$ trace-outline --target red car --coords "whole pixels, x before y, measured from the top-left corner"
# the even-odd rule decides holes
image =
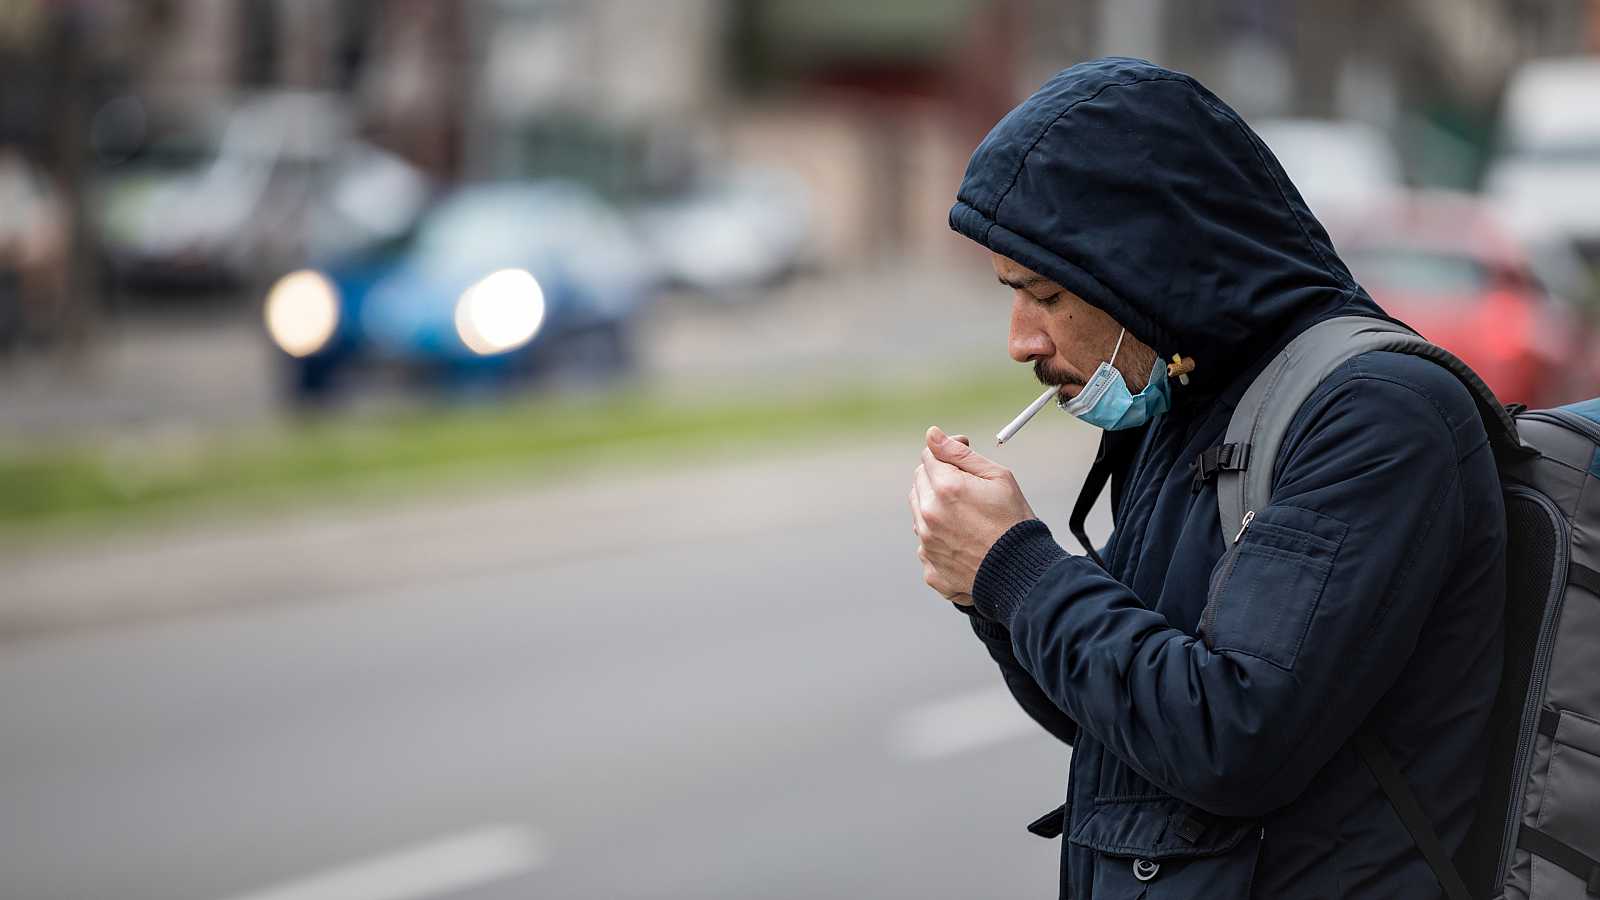
[[[1595,374],[1591,328],[1571,305],[1551,295],[1533,274],[1527,255],[1485,205],[1470,196],[1437,192],[1400,194],[1359,218],[1333,226],[1340,254],[1356,278],[1387,311],[1470,364],[1503,401],[1537,407],[1556,405],[1600,393]]]

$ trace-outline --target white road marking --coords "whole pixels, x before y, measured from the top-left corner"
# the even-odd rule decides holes
[[[918,707],[899,717],[891,728],[889,738],[890,748],[896,755],[913,760],[927,760],[956,755],[990,745],[1044,732],[1021,709],[1007,690],[1001,687],[964,694]]]
[[[545,840],[524,825],[487,826],[358,861],[245,894],[236,895],[228,900],[416,900],[478,886],[538,868],[548,860],[549,852]]]

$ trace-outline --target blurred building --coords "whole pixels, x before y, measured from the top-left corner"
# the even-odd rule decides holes
[[[686,184],[708,169],[744,164],[786,168],[799,174],[815,195],[823,260],[842,263],[948,250],[943,215],[969,150],[996,118],[1055,69],[1102,52],[1142,55],[1196,74],[1248,115],[1358,118],[1397,136],[1418,181],[1470,185],[1481,165],[1505,76],[1519,60],[1538,55],[1600,50],[1600,0],[1303,0],[874,0],[75,0],[0,0],[1,139],[24,145],[70,183],[81,181],[81,150],[103,103],[122,93],[180,112],[228,104],[242,92],[287,87],[333,92],[345,98],[359,132],[442,178],[562,175],[583,179],[624,200]]]
[[[1029,56],[1025,7],[1022,3],[951,0],[862,4],[843,0],[749,0],[733,4],[727,47],[729,69],[739,89],[729,113],[726,136],[733,155],[785,165],[804,174],[822,199],[824,249],[830,259],[853,260],[939,252],[959,244],[944,225],[952,194],[972,147],[1021,94],[1020,74]]]

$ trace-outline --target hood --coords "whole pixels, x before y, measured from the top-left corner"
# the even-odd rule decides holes
[[[1110,315],[1166,359],[1179,352],[1196,360],[1195,380],[1216,388],[1248,368],[1264,353],[1315,321],[1338,314],[1382,314],[1339,260],[1326,233],[1266,146],[1232,109],[1190,77],[1140,60],[1110,57],[1077,65],[1060,73],[1002,119],[975,150],[950,213],[951,228],[1061,284]]]

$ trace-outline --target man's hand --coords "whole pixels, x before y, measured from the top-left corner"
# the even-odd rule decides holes
[[[964,436],[949,437],[936,426],[928,431],[921,464],[916,468],[909,498],[918,542],[918,558],[923,561],[925,583],[958,605],[972,605],[971,594],[977,571],[990,547],[1015,524],[1035,517],[1010,470],[973,451]]]

